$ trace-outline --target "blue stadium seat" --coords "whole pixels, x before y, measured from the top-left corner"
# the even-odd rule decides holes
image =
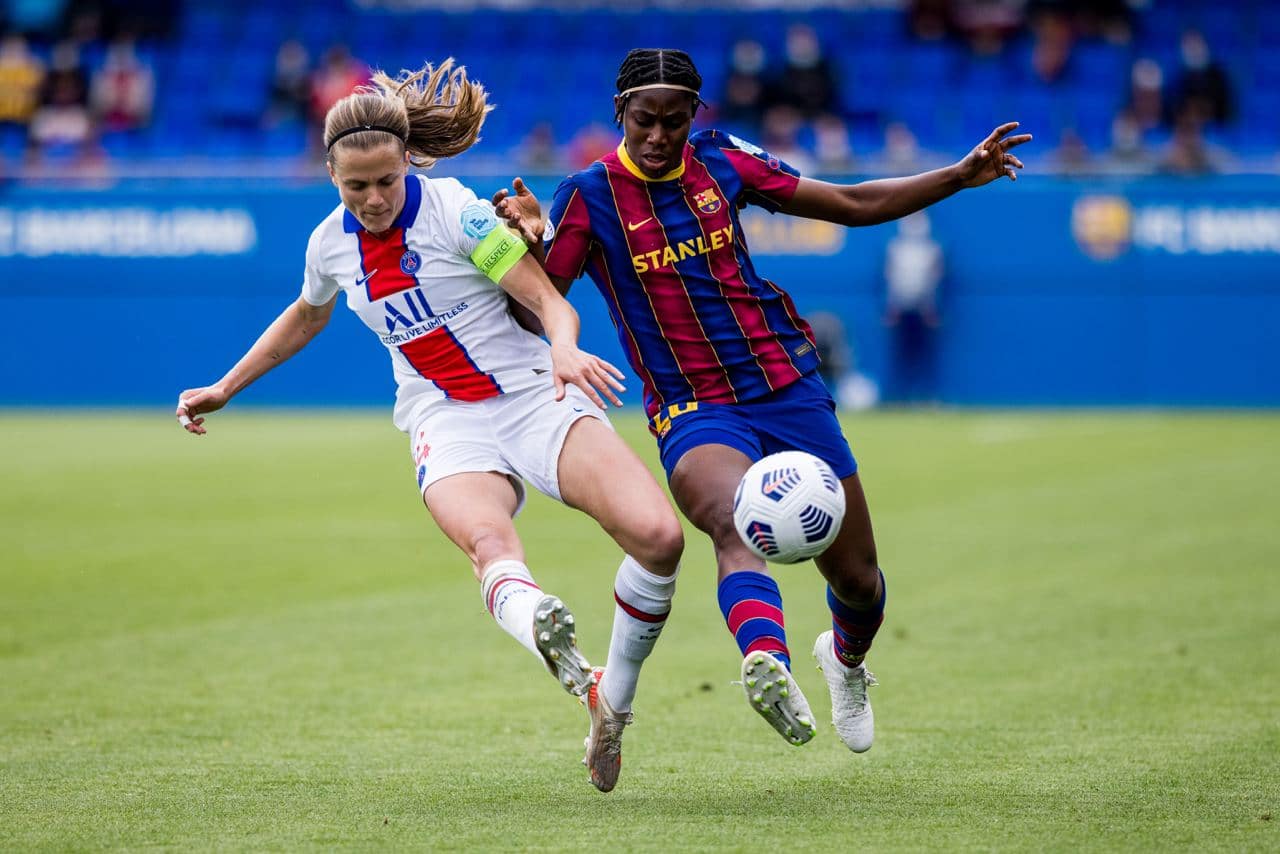
[[[1280,46],[1280,7],[1265,4],[1262,8],[1258,9],[1254,24],[1257,40],[1257,44],[1261,47],[1273,49]]]
[[[26,133],[25,129],[10,123],[0,123],[0,155],[7,158],[20,156],[25,149]]]

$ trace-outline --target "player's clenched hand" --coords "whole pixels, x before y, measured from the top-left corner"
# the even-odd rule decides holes
[[[531,246],[542,240],[545,225],[542,219],[540,204],[536,196],[530,191],[521,178],[517,177],[513,180],[514,196],[505,187],[494,194],[492,201],[498,216],[503,220]]]
[[[225,406],[230,398],[220,385],[185,390],[180,395],[175,415],[180,425],[190,433],[197,435],[203,435],[207,432],[203,425],[205,419],[201,416],[218,410]]]
[[[976,187],[984,185],[1007,175],[1012,180],[1017,181],[1017,169],[1023,168],[1023,163],[1008,150],[1033,139],[1031,134],[1007,136],[1019,126],[1019,122],[1009,122],[999,126],[958,164],[962,183],[966,187]]]
[[[615,393],[625,391],[625,387],[621,382],[624,376],[618,368],[605,360],[572,346],[560,344],[552,346],[551,351],[553,380],[555,385],[555,400],[564,400],[567,383],[578,387],[601,409],[607,408],[602,395],[617,407],[621,407],[622,403]]]

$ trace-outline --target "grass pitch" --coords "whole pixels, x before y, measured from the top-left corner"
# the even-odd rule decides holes
[[[587,716],[485,614],[465,560],[437,533],[418,501],[406,444],[384,414],[232,412],[214,416],[207,438],[185,436],[165,413],[0,414],[0,850],[190,847],[200,849],[412,848],[446,850],[1275,850],[1280,848],[1280,502],[1280,418],[1274,415],[913,413],[860,415],[846,421],[868,492],[889,587],[888,618],[871,657],[878,736],[870,754],[850,755],[827,724],[807,747],[791,748],[752,713],[735,685],[739,657],[716,608],[710,547],[691,531],[673,616],[643,679],[617,791],[596,793],[579,763]],[[536,497],[519,521],[536,577],[573,605],[587,655],[604,660],[618,551],[585,517]],[[815,569],[779,567],[797,673],[818,716],[826,721],[830,704],[807,651],[828,619]],[[618,421],[647,461],[657,457],[637,418]]]

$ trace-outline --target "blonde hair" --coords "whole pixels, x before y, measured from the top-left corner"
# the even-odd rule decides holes
[[[451,57],[434,67],[429,63],[415,73],[403,69],[394,80],[383,71],[375,71],[369,83],[330,107],[325,119],[324,138],[328,159],[332,162],[338,149],[368,150],[398,138],[415,166],[429,168],[438,160],[462,153],[476,143],[487,113],[492,109],[482,84],[467,79],[465,66],[455,66]]]

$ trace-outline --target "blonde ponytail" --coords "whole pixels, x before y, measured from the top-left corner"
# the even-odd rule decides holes
[[[486,116],[493,107],[487,103],[487,93],[481,84],[468,80],[464,66],[456,66],[450,57],[435,68],[429,63],[416,72],[404,70],[394,79],[381,71],[374,72],[370,83],[335,104],[326,115],[324,138],[329,158],[333,158],[335,146],[366,150],[398,138],[409,153],[411,162],[416,166],[428,168],[438,160],[462,153],[476,143]]]

